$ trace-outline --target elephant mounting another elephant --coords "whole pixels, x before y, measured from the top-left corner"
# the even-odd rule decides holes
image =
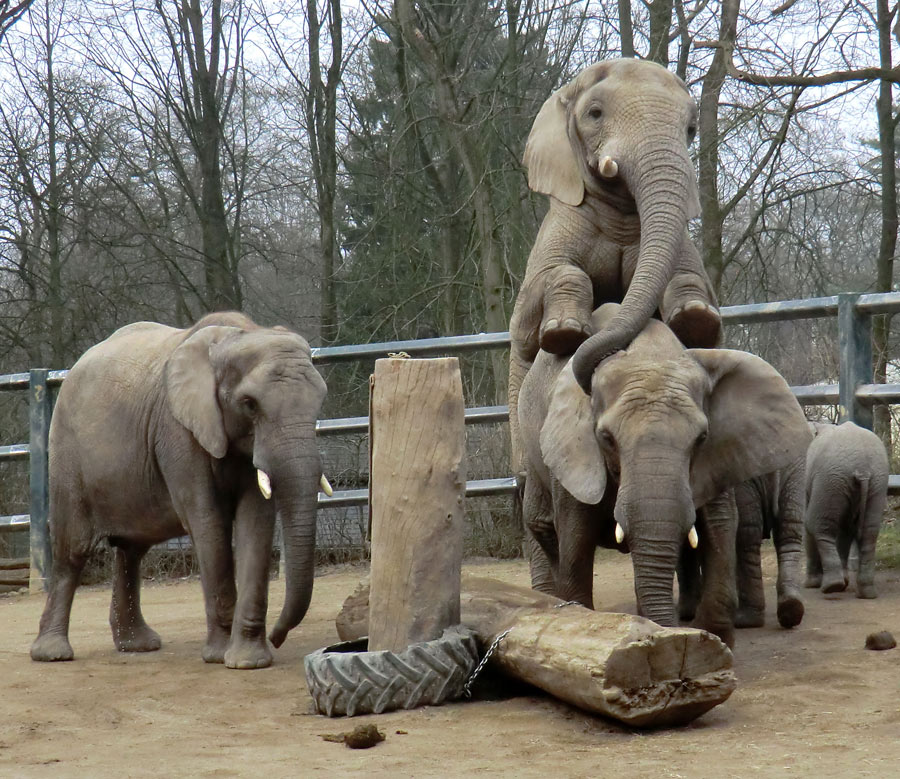
[[[48,598],[31,651],[32,659],[46,661],[73,659],[68,630],[72,600],[88,555],[105,538],[114,549],[113,594],[109,617],[115,645],[121,651],[151,651],[160,648],[160,636],[146,624],[140,609],[140,561],[151,545],[189,532],[198,559],[206,608],[207,634],[202,659],[234,668],[259,668],[273,662],[265,633],[270,562],[276,513],[283,527],[286,595],[284,607],[269,637],[276,648],[305,615],[312,594],[318,488],[322,478],[314,427],[326,392],[325,382],[312,364],[310,347],[302,337],[283,328],[261,328],[239,313],[219,313],[206,316],[191,329],[181,330],[145,321],[126,326],[86,352],[74,365],[60,390],[50,427],[50,522],[53,560]]]
[[[593,64],[552,95],[544,104],[534,122],[523,156],[531,189],[549,196],[549,209],[531,251],[510,324],[511,345],[509,383],[510,426],[513,470],[518,473],[521,465],[517,407],[521,384],[540,348],[554,354],[570,354],[587,338],[590,345],[576,361],[576,375],[586,390],[592,370],[581,368],[582,362],[626,347],[656,311],[687,347],[715,347],[720,337],[720,321],[715,297],[698,252],[687,233],[687,221],[699,214],[698,187],[688,148],[696,132],[697,107],[682,80],[658,64],[632,59],[617,59]],[[619,312],[598,331],[591,322],[591,311],[603,302],[622,302]]]
[[[685,349],[667,325],[651,319],[629,347],[591,366],[591,395],[585,395],[572,369],[575,360],[541,351],[524,380],[518,410],[526,468],[523,514],[532,543],[531,567],[532,587],[593,608],[592,572],[595,547],[601,545],[631,552],[639,613],[667,627],[676,625],[672,582],[681,551],[698,541],[703,571],[703,586],[694,622],[733,645],[734,615],[737,604],[735,560],[737,512],[732,488],[749,479],[785,467],[805,451],[811,436],[802,410],[783,378],[763,360],[745,352],[722,349]],[[592,325],[598,332],[620,314],[618,304],[605,304],[594,313]]]

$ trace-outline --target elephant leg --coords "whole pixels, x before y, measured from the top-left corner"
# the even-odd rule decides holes
[[[802,621],[804,610],[800,589],[801,552],[803,532],[805,460],[784,471],[779,500],[778,516],[773,528],[773,538],[778,561],[778,570],[776,586],[777,596],[777,614],[779,623],[782,627],[789,628],[796,626]]]
[[[738,523],[736,549],[736,574],[738,606],[735,618],[735,627],[740,628],[762,627],[765,623],[765,598],[762,575],[760,550],[764,523],[762,498],[754,484],[745,482],[734,489],[738,513]]]
[[[544,289],[543,312],[539,336],[541,348],[554,354],[564,355],[574,352],[578,346],[592,334],[591,319],[593,308],[593,285],[589,276],[578,267],[568,264],[562,264],[547,270],[544,275]]]
[[[111,602],[109,619],[115,646],[120,652],[145,652],[158,650],[161,646],[160,636],[148,626],[143,617],[140,606],[140,563],[148,547],[119,541],[111,542],[113,552],[113,594]]]
[[[593,610],[593,562],[598,540],[598,509],[579,502],[557,485],[553,492],[553,512],[559,547],[559,558],[557,578],[557,596],[566,601],[575,601]]]
[[[814,538],[822,568],[822,590],[826,593],[843,592],[847,586],[837,544],[841,521],[850,509],[849,497],[841,491],[830,488],[826,480],[822,475],[816,474],[812,479],[809,491],[806,520],[806,526]]]
[[[734,647],[734,620],[737,603],[736,580],[736,562],[737,509],[732,490],[726,490],[704,506],[700,513],[701,521],[699,549],[703,571],[703,591],[693,625],[718,635],[727,646]]]
[[[247,669],[267,667],[272,664],[272,654],[267,643],[265,629],[269,578],[275,522],[274,512],[254,484],[244,492],[239,501],[235,517],[234,530],[238,590],[230,641],[224,656],[226,668]]]
[[[558,569],[558,542],[553,520],[550,496],[535,476],[527,477],[523,502],[523,512],[532,589],[552,595],[557,595],[556,580]]]
[[[814,537],[808,530],[804,528],[803,535],[804,545],[806,553],[806,574],[805,587],[816,589],[822,586],[823,573],[821,559],[819,555],[818,548]]]
[[[682,547],[676,571],[679,588],[678,609],[679,619],[684,622],[690,622],[695,617],[702,592],[703,584],[698,550],[694,549],[685,541]]]
[[[887,500],[887,478],[884,474],[870,479],[865,509],[859,521],[857,540],[859,557],[858,564],[856,588],[858,598],[874,598],[878,596],[875,587],[875,555],[877,540],[882,522]]]
[[[30,649],[31,659],[38,661],[54,661],[73,660],[74,654],[67,637],[74,594],[93,545],[92,535],[81,496],[61,485],[57,486],[51,480],[50,526],[52,530],[52,564],[47,598],[40,622],[38,635]]]

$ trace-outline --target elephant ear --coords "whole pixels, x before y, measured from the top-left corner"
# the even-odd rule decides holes
[[[221,413],[218,405],[216,380],[210,357],[210,347],[228,336],[242,331],[238,328],[225,326],[206,326],[196,331],[174,350],[166,362],[165,379],[169,407],[176,420],[191,432],[200,445],[215,458],[224,458],[228,445]]]
[[[577,206],[583,202],[585,191],[580,166],[568,137],[567,126],[567,109],[574,97],[569,94],[572,88],[572,83],[558,90],[545,101],[534,122],[526,144],[523,161],[528,171],[528,184],[532,190],[555,198],[568,205]]]
[[[570,360],[560,374],[555,385],[545,420],[540,433],[540,445],[543,461],[552,474],[573,497],[585,504],[596,504],[600,502],[605,492],[607,478],[606,465],[594,433],[594,424],[590,398],[584,393],[576,381]]]
[[[754,477],[772,472],[790,464],[805,452],[812,438],[803,411],[783,377],[764,360],[746,352],[724,349],[688,349],[687,353],[705,369],[712,384],[707,406],[708,436],[695,453],[691,465],[691,484],[695,505],[700,507],[724,490]]]

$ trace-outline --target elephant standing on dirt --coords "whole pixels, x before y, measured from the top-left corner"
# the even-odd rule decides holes
[[[858,598],[876,598],[874,581],[876,544],[887,500],[889,461],[883,444],[876,434],[849,421],[838,425],[810,423],[815,436],[808,449],[806,463],[806,490],[805,541],[807,561],[807,587],[814,588],[820,587],[825,594],[844,591],[849,584],[848,561],[851,544],[856,541],[858,549],[856,592]]]
[[[656,311],[685,345],[692,347],[713,347],[719,342],[720,320],[712,287],[686,228],[689,219],[699,214],[697,180],[688,149],[696,132],[697,107],[682,80],[656,63],[620,58],[591,65],[545,102],[534,122],[524,155],[530,189],[549,195],[549,207],[528,260],[524,281],[518,294],[510,324],[511,343],[509,397],[513,468],[518,473],[521,463],[517,409],[520,385],[540,348],[557,355],[571,354],[589,336],[592,352],[603,356],[627,346]],[[592,310],[603,302],[622,302],[619,312],[599,331],[591,325]]]
[[[531,560],[532,587],[593,608],[592,569],[596,545],[617,547],[631,552],[639,613],[665,626],[676,625],[672,580],[685,538],[697,545],[697,521],[704,580],[695,623],[732,645],[736,600],[735,570],[736,512],[731,488],[752,477],[786,466],[805,450],[811,436],[803,412],[783,378],[763,360],[745,352],[720,349],[685,349],[668,327],[651,319],[629,347],[590,367],[591,396],[585,395],[572,368],[580,353],[569,359],[541,351],[523,384],[518,411],[526,462],[524,513],[527,529],[538,544]],[[599,331],[618,315],[620,306],[608,303],[595,312],[592,324]]]
[[[85,562],[94,546],[105,537],[114,549],[113,596],[109,615],[115,645],[121,651],[153,651],[161,646],[159,635],[147,625],[140,610],[140,563],[149,546],[189,532],[199,563],[207,616],[207,636],[202,659],[234,668],[259,668],[272,664],[265,633],[268,581],[276,512],[283,526],[286,594],[283,610],[269,637],[276,648],[305,615],[312,594],[318,485],[323,482],[315,434],[316,419],[327,390],[324,381],[312,365],[310,347],[302,337],[283,328],[263,329],[239,313],[210,314],[187,331],[142,321],[122,328],[78,359],[60,390],[50,429],[50,520],[53,560],[49,594],[30,656],[43,661],[73,659],[68,630],[72,600]]]

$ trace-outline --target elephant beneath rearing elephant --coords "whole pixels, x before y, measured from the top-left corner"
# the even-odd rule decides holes
[[[541,351],[523,382],[518,410],[527,471],[523,509],[528,533],[538,542],[530,560],[533,587],[593,608],[592,573],[595,546],[618,546],[631,552],[639,613],[665,626],[676,625],[672,580],[685,538],[697,544],[696,521],[705,579],[694,623],[732,644],[736,604],[735,561],[736,507],[731,489],[745,480],[784,467],[805,451],[811,437],[803,412],[783,378],[763,360],[745,352],[722,349],[685,349],[666,324],[651,319],[629,347],[591,366],[591,395],[586,395],[576,379],[572,359]],[[620,306],[608,303],[594,312],[592,325],[598,332],[619,313]]]
[[[686,228],[689,219],[700,214],[696,176],[688,149],[696,131],[697,107],[682,80],[656,63],[631,59],[603,61],[587,68],[546,100],[533,124],[524,155],[530,188],[549,196],[549,208],[532,249],[510,323],[511,344],[509,394],[513,469],[518,473],[521,463],[517,408],[520,387],[540,348],[555,354],[569,354],[590,337],[588,354],[604,355],[626,347],[656,311],[687,347],[713,347],[719,342],[720,320],[712,287]],[[617,314],[598,331],[590,322],[593,309],[604,302],[622,302]],[[584,387],[592,372],[575,369]]]
[[[114,554],[113,591],[110,619],[114,642],[119,651],[151,651],[160,648],[160,636],[146,624],[140,608],[140,562],[149,546],[189,532],[198,561],[206,608],[207,634],[202,659],[234,668],[263,668],[273,661],[265,633],[268,581],[276,513],[283,528],[286,598],[269,640],[277,647],[305,615],[312,594],[318,486],[324,484],[315,434],[316,419],[327,390],[312,362],[310,348],[304,338],[283,328],[263,329],[239,313],[210,314],[188,330],[146,322],[125,326],[87,352],[74,364],[59,393],[50,428],[50,522],[53,560],[48,598],[30,656],[43,661],[73,659],[67,632],[73,597],[88,555],[101,540],[108,539]]]

